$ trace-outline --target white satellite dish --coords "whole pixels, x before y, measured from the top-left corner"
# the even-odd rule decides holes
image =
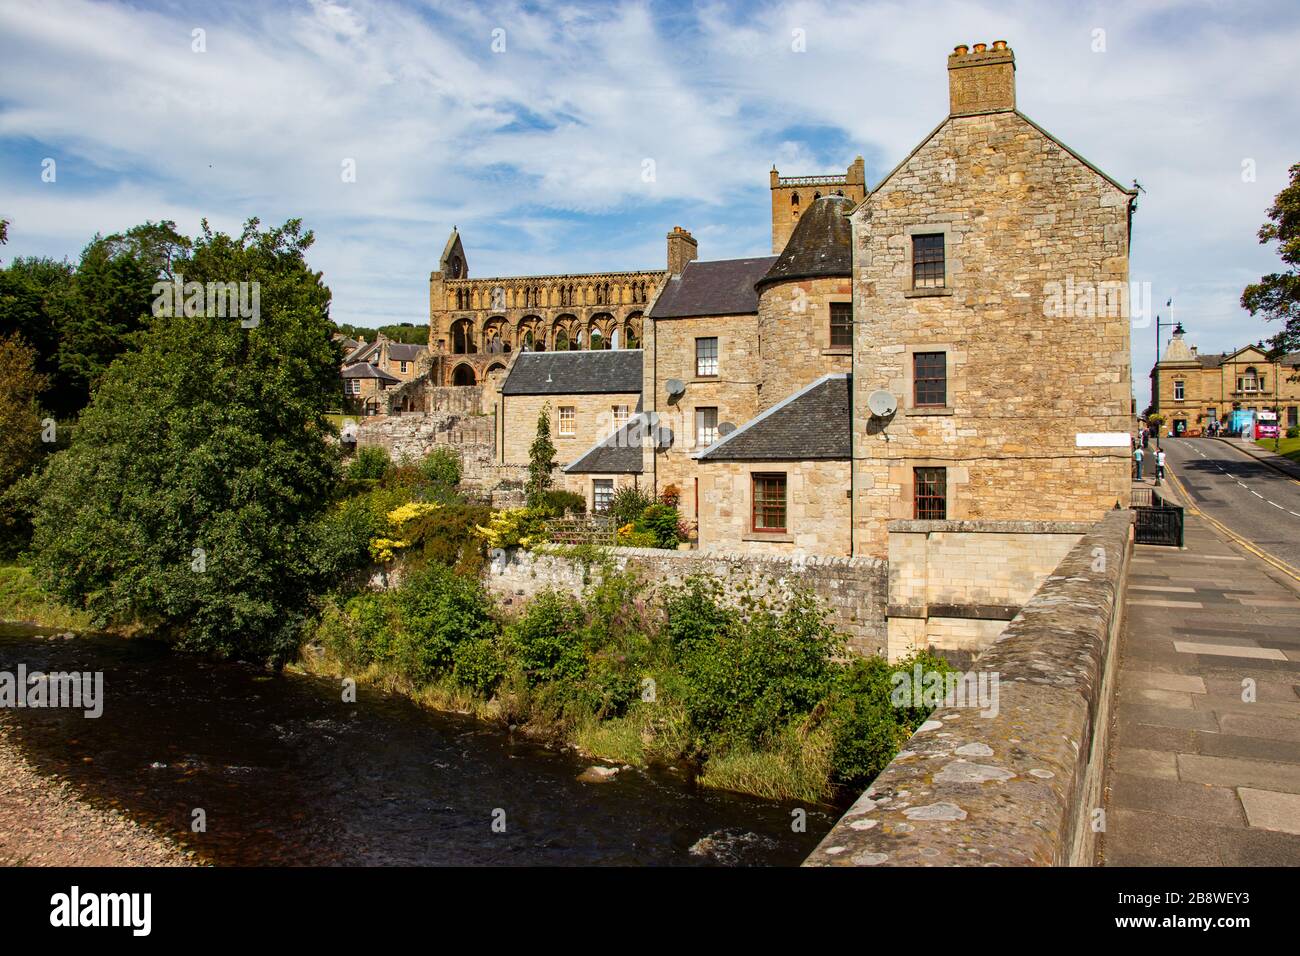
[[[665,387],[669,396],[674,397],[683,394],[686,389],[686,385],[682,380],[676,379],[668,379],[665,384]]]
[[[731,422],[723,422],[718,425],[718,432],[720,436],[725,436],[736,430],[736,425]]]
[[[893,414],[897,409],[897,400],[893,394],[887,390],[877,389],[870,394],[867,401],[868,408],[874,417],[884,418]]]

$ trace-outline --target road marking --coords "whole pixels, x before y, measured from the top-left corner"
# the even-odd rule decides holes
[[[1268,660],[1287,661],[1286,656],[1281,651],[1271,648],[1249,647],[1230,645],[1175,641],[1173,646],[1177,652],[1192,654],[1199,654]]]
[[[1130,599],[1126,602],[1132,606],[1203,609],[1204,605],[1200,602],[1194,601],[1159,600],[1151,599]]]
[[[1193,504],[1193,500],[1181,481],[1170,471],[1169,476],[1180,496],[1186,500],[1186,511],[1192,514],[1201,516],[1217,530],[1244,549],[1253,554],[1294,580],[1300,583],[1300,571],[1278,558],[1260,549],[1204,511]]]
[[[1270,501],[1268,503],[1272,506],[1281,510],[1286,510],[1280,505],[1274,502]]]

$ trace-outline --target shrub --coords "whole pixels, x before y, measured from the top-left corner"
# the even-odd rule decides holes
[[[349,632],[352,649],[350,654],[340,655],[353,663],[366,664],[389,661],[392,656],[393,625],[386,595],[374,592],[364,592],[350,599],[345,607],[346,622]]]
[[[665,633],[673,659],[680,661],[698,645],[716,643],[735,622],[736,612],[720,605],[721,583],[715,578],[697,575],[688,579],[682,586],[665,590],[664,599],[666,618]]]
[[[1287,428],[1286,435],[1287,439],[1293,439],[1300,438],[1300,425],[1292,425]]]
[[[713,640],[695,642],[681,660],[687,690],[685,706],[706,750],[712,745],[760,746],[796,716],[807,714],[828,694],[833,673],[832,659],[840,647],[840,641],[810,591],[794,591],[783,608],[775,609],[758,603],[715,634]]]
[[[552,591],[541,593],[532,601],[522,615],[506,628],[506,643],[530,685],[556,681],[571,680],[581,677],[586,668],[586,657],[583,646],[583,627],[585,623],[581,608],[569,598]]]
[[[478,526],[489,521],[492,513],[489,506],[477,504],[450,504],[411,522],[405,533],[410,542],[407,553],[411,556],[419,555],[420,559],[452,567],[460,574],[475,576],[481,571],[486,555],[485,543],[476,530]]]
[[[629,706],[639,695],[639,679],[629,666],[627,660],[617,655],[601,654],[592,659],[575,693],[575,700],[585,709],[598,719],[609,719],[624,716]]]
[[[394,639],[394,659],[401,672],[413,682],[423,683],[452,668],[455,645],[465,641],[493,637],[498,631],[491,613],[492,604],[478,582],[455,574],[449,568],[436,564],[431,564],[410,574],[391,598],[398,631]]]
[[[660,503],[669,507],[676,509],[679,505],[681,493],[677,485],[669,483],[660,494]]]
[[[384,478],[391,466],[391,461],[387,452],[384,448],[376,446],[369,446],[358,449],[355,456],[347,466],[346,477],[353,480],[364,479],[370,479],[375,480]]]
[[[505,667],[496,642],[485,637],[459,642],[452,651],[453,675],[455,681],[488,698],[504,676]]]
[[[646,508],[642,518],[642,524],[655,536],[655,547],[666,549],[675,549],[678,543],[678,527],[681,517],[676,508],[665,504],[653,504]]]
[[[614,519],[617,525],[622,526],[632,524],[641,519],[646,509],[654,503],[653,499],[639,488],[632,486],[626,486],[615,491],[609,507],[609,513]]]
[[[531,508],[517,508],[493,512],[485,525],[476,526],[475,532],[490,549],[503,549],[517,546],[527,548],[546,541],[546,526],[543,514]]]
[[[435,448],[420,463],[418,467],[420,474],[425,481],[453,488],[459,485],[462,477],[462,467],[460,457],[450,448]]]
[[[834,744],[831,758],[833,780],[847,787],[858,787],[870,781],[889,763],[908,738],[929,715],[931,708],[919,706],[895,706],[891,696],[894,689],[893,674],[910,671],[919,664],[923,672],[949,673],[954,669],[945,660],[924,650],[892,666],[882,657],[857,659],[839,668],[829,705],[829,716]]]

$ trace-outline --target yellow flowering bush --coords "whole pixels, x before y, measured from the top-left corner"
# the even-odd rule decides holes
[[[490,517],[487,526],[476,525],[476,534],[485,541],[490,549],[503,549],[516,546],[530,548],[546,541],[545,524],[542,518],[529,508],[514,508],[494,512]]]
[[[408,502],[389,512],[386,516],[390,532],[400,537],[377,537],[370,540],[370,550],[372,558],[378,562],[385,563],[395,561],[396,552],[410,546],[411,541],[402,539],[400,535],[404,527],[412,521],[438,510],[441,506],[435,503],[423,502]]]

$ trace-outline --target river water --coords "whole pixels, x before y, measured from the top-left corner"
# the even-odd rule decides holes
[[[805,832],[793,832],[798,807],[695,788],[682,771],[624,771],[610,783],[586,784],[575,779],[591,761],[549,749],[472,718],[428,711],[401,697],[360,686],[355,704],[343,703],[338,681],[298,675],[274,676],[255,668],[176,653],[158,642],[91,636],[64,638],[39,629],[0,625],[0,670],[103,672],[104,715],[88,720],[80,711],[21,709],[6,712],[15,737],[38,770],[67,778],[94,804],[120,808],[139,821],[173,836],[213,863],[236,865],[797,865],[836,821],[828,808],[807,807]],[[191,832],[196,808],[205,812],[206,832]]]

